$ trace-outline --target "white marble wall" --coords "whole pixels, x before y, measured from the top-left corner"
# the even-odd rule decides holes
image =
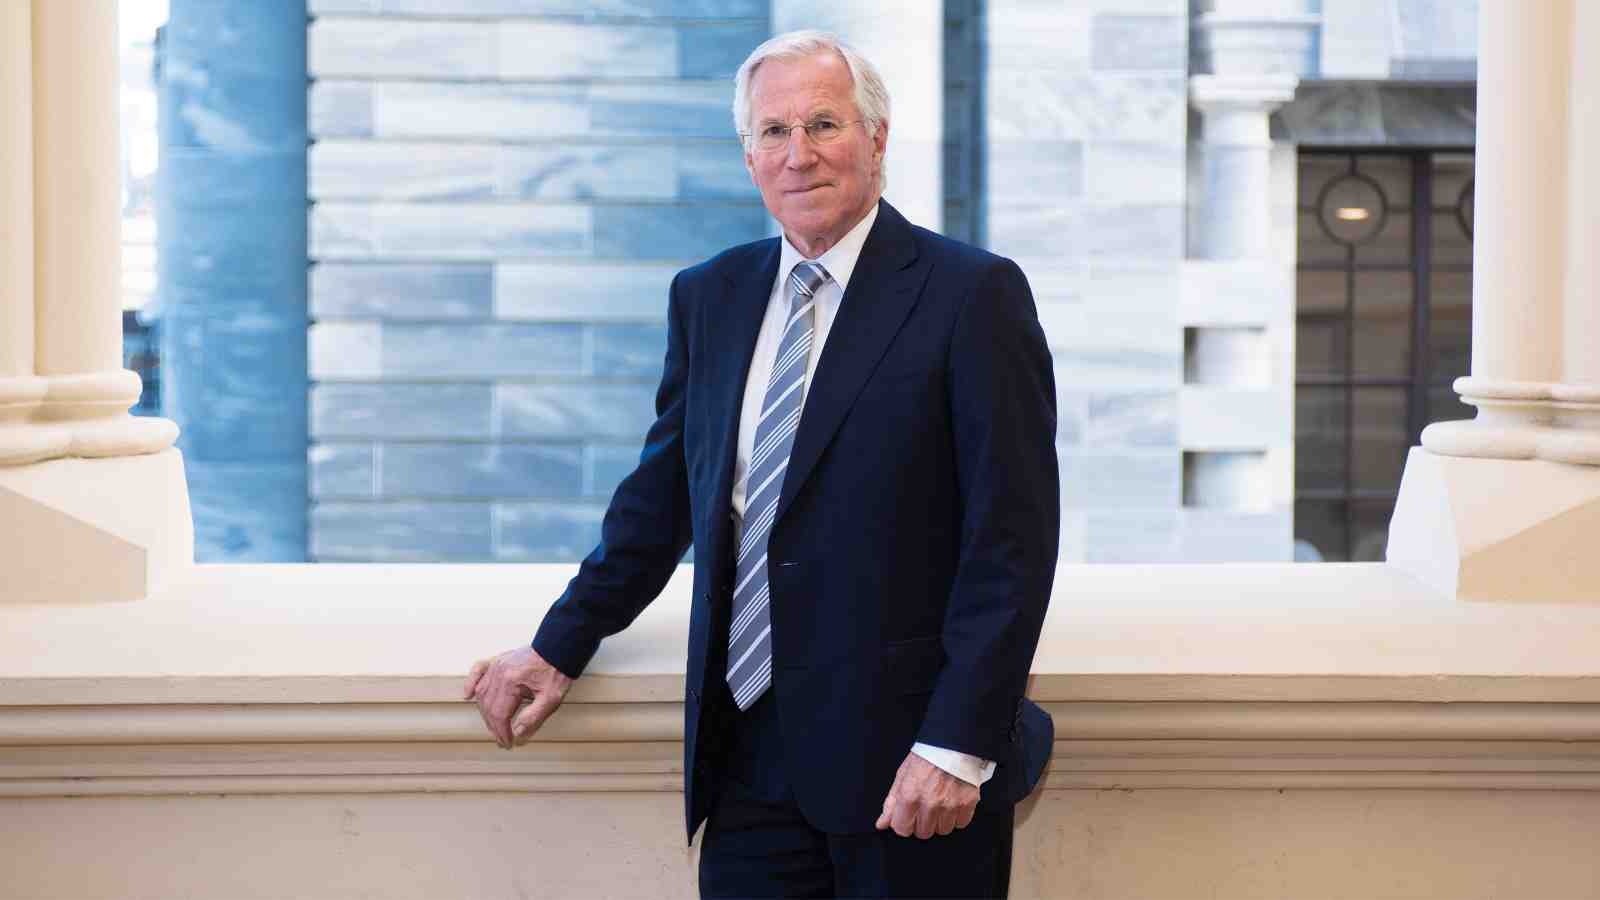
[[[1055,360],[1059,408],[1058,449],[1062,467],[1063,561],[1114,562],[1182,559],[1183,544],[1179,393],[1183,380],[1183,331],[1179,323],[1179,271],[1184,252],[1186,81],[1189,19],[1186,0],[989,0],[986,25],[987,241],[992,250],[1016,258],[1030,278]]]

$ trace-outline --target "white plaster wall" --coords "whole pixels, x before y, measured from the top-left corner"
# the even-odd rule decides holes
[[[696,896],[697,850],[683,845],[680,796],[669,793],[602,794],[429,794],[150,798],[129,797],[15,800],[0,802],[0,897],[54,898],[205,897],[255,898],[302,897],[667,898]],[[1600,857],[1592,853],[1592,836],[1600,825],[1600,793],[1542,791],[1054,790],[1037,794],[1021,807],[1014,855],[1013,898],[1284,898],[1581,898],[1600,892]]]

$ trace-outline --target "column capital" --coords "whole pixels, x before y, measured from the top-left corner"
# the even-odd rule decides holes
[[[1322,16],[1291,8],[1297,4],[1256,2],[1247,4],[1219,5],[1218,9],[1199,14],[1194,21],[1193,38],[1204,68],[1217,75],[1240,76],[1283,74],[1302,76],[1316,73],[1316,36]]]

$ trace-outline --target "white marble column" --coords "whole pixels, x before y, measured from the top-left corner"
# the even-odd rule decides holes
[[[1202,150],[1204,166],[1204,195],[1202,199],[1201,222],[1194,248],[1199,258],[1217,260],[1266,259],[1270,254],[1272,195],[1270,117],[1275,108],[1292,99],[1298,79],[1291,75],[1224,76],[1198,75],[1191,77],[1191,100],[1203,117]]]
[[[1597,284],[1595,204],[1600,203],[1600,178],[1595,171],[1600,129],[1596,124],[1597,68],[1592,58],[1596,12],[1577,0],[1547,0],[1532,4],[1511,0],[1484,0],[1481,4],[1475,204],[1482,215],[1475,217],[1472,374],[1454,385],[1464,401],[1479,408],[1475,420],[1436,423],[1423,432],[1423,445],[1433,453],[1501,459],[1537,458],[1600,465],[1599,314],[1595,310]]]
[[[0,164],[0,215],[17,239],[0,252],[0,290],[5,290],[0,326],[0,403],[9,409],[0,436],[0,465],[18,465],[61,456],[103,457],[154,453],[171,446],[178,432],[171,421],[127,415],[142,389],[138,375],[122,368],[119,123],[120,64],[115,0],[9,0],[0,14],[0,139],[14,149]]]

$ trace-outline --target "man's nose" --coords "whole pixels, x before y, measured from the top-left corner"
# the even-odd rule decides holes
[[[792,128],[788,136],[788,143],[786,147],[786,167],[797,169],[809,167],[818,159],[814,144],[805,128],[799,126]]]

